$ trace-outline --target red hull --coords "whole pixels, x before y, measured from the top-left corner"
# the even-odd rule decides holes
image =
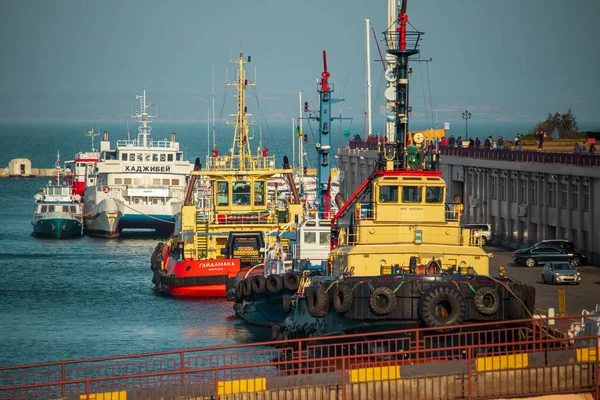
[[[225,298],[227,289],[226,290],[226,285],[207,285],[185,286],[171,286],[161,285],[162,290],[174,296],[189,297],[214,297]]]

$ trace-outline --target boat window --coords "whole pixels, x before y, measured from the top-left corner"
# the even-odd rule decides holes
[[[172,181],[172,185],[177,186],[179,185],[179,179],[173,179]]]
[[[218,181],[217,184],[216,188],[217,206],[228,206],[229,192],[228,182],[222,181]]]
[[[160,154],[160,161],[163,162],[166,160],[166,155],[164,154]]]
[[[316,222],[314,221],[308,221],[306,224],[306,226],[308,226],[312,227],[316,226]]]
[[[127,161],[128,158],[128,154],[126,153],[121,153],[121,160],[123,161]]]
[[[329,245],[330,243],[330,233],[328,232],[320,232],[319,239],[319,244],[322,245]]]
[[[75,205],[71,205],[73,206],[70,206],[70,212],[72,213],[76,213],[77,211],[77,207]]]
[[[66,206],[66,205],[62,207],[63,212],[68,213],[69,211],[69,206]]]
[[[131,185],[132,181],[132,179],[130,178],[124,178],[124,184],[127,185]]]
[[[162,179],[162,184],[167,186],[170,185],[170,180],[168,179]]]
[[[143,155],[142,153],[138,153],[137,156],[137,161],[143,161]]]
[[[152,160],[153,162],[157,162],[159,161],[159,157],[158,154],[154,153],[152,155]]]
[[[250,182],[244,181],[239,182],[233,182],[232,189],[232,203],[235,205],[245,206],[250,205]]]
[[[157,186],[161,184],[161,182],[160,178],[154,178],[153,181],[153,185]]]
[[[150,161],[151,159],[151,154],[149,153],[144,155],[145,161]]]
[[[443,203],[443,187],[427,187],[426,190],[426,203]]]
[[[114,183],[115,185],[119,185],[122,184],[122,178],[114,178]]]
[[[410,181],[420,181],[423,180],[419,177],[404,177],[403,180]]]
[[[48,212],[47,211],[47,206],[45,205],[44,204],[41,208],[41,212],[44,213]]]
[[[396,186],[380,186],[379,191],[379,202],[384,203],[397,203],[398,199],[398,187]]]
[[[420,203],[422,196],[422,186],[402,186],[402,202],[407,203]]]
[[[304,243],[307,244],[315,244],[316,242],[316,232],[304,232]]]
[[[181,161],[182,157],[182,153],[177,153],[176,158],[177,161]]]
[[[167,156],[167,160],[170,162],[174,161],[173,160],[173,154],[168,154]]]
[[[259,206],[264,206],[265,204],[265,182],[263,181],[258,181],[254,182],[254,205]]]
[[[48,205],[48,212],[53,212],[55,211],[55,207],[54,205],[50,205],[49,207]]]
[[[134,153],[130,153],[129,156],[129,161],[135,161],[135,155]]]
[[[134,178],[134,185],[140,185],[142,184],[141,179],[142,178]]]

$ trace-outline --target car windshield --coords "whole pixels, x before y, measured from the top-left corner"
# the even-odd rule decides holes
[[[568,263],[560,263],[558,264],[554,264],[553,267],[554,270],[574,270],[574,268]]]

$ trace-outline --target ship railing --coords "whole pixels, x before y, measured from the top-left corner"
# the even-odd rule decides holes
[[[389,31],[384,32],[388,51],[399,51],[403,50],[400,45],[400,32],[396,31],[389,30]],[[417,31],[406,31],[406,46],[405,50],[411,52],[411,53],[417,50],[419,46],[421,37],[425,33]]]
[[[147,147],[164,148],[168,149],[169,148],[175,148],[175,145],[177,142],[166,140],[156,140],[148,139],[146,141]],[[117,146],[122,147],[140,147],[144,148],[143,141],[135,139],[133,140],[117,140]]]
[[[239,156],[219,156],[217,157],[207,157],[206,165],[206,169],[211,170],[233,171],[248,170],[267,170],[275,168],[275,156],[250,156],[243,158]]]
[[[412,328],[386,332],[385,337],[380,331],[321,337],[298,338],[222,346],[174,350],[151,353],[5,367],[0,367],[0,399],[74,398],[78,399],[119,398],[145,399],[154,398],[301,398],[330,398],[333,392],[339,398],[351,400],[369,398],[386,399],[507,398],[551,394],[557,397],[570,393],[587,393],[591,398],[600,399],[600,352],[599,333],[584,329],[575,337],[567,333],[573,322],[581,320],[581,315],[554,317],[533,315],[523,319],[469,323],[453,326],[427,328]]]
[[[378,207],[370,204],[372,203],[358,203],[355,207],[355,216],[356,220],[377,220],[377,213]],[[445,209],[444,214],[445,222],[460,222],[461,220],[464,207],[462,204],[452,203],[445,203],[444,207]],[[399,218],[398,223],[402,222]],[[416,202],[414,205],[418,205]]]

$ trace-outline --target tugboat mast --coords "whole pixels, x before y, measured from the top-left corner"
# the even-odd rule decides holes
[[[152,128],[149,124],[153,121],[150,119],[156,117],[156,115],[149,115],[147,112],[147,108],[152,106],[152,104],[146,102],[146,88],[144,88],[142,95],[141,95],[136,92],[136,99],[140,99],[140,112],[136,111],[134,116],[131,117],[137,118],[140,124],[138,127],[138,136],[137,145],[140,146],[147,147],[147,139],[151,132]]]
[[[393,74],[395,78],[395,92],[396,96],[394,105],[396,153],[401,162],[400,168],[406,168],[406,161],[405,152],[408,144],[407,139],[409,115],[411,108],[409,105],[409,84],[408,79],[410,72],[408,65],[409,63],[409,57],[419,54],[420,50],[418,48],[420,37],[423,33],[416,31],[407,32],[408,15],[406,11],[407,9],[407,0],[402,0],[402,4],[397,19],[397,26],[395,30],[389,30],[383,34],[386,34],[387,53],[397,58],[393,67]]]
[[[237,83],[228,83],[227,86],[234,86],[238,92],[236,96],[237,102],[237,113],[229,116],[236,117],[234,122],[229,121],[226,123],[234,125],[234,133],[233,144],[231,150],[232,161],[239,170],[245,169],[252,166],[244,167],[246,161],[251,164],[252,158],[252,154],[250,145],[248,116],[252,115],[247,113],[246,98],[246,90],[248,86],[255,86],[255,83],[249,81],[246,77],[246,73],[244,68],[244,64],[248,64],[251,59],[250,55],[247,62],[243,61],[243,53],[240,51],[240,56],[238,61],[233,63],[238,65],[237,78]],[[237,158],[237,162],[233,161]]]

